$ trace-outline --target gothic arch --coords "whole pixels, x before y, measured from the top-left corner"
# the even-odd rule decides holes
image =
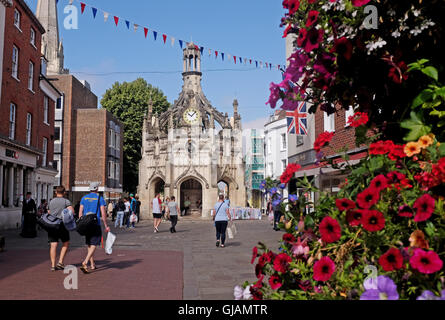
[[[158,178],[163,180],[165,183],[166,179],[165,176],[157,167],[153,172],[151,176],[148,179],[145,185],[145,189],[148,189],[148,187],[154,179]]]
[[[187,170],[176,179],[174,183],[174,189],[178,189],[178,185],[179,187],[182,183],[183,182],[189,179],[194,179],[198,180],[201,184],[203,187],[205,184],[206,189],[209,189],[209,184],[205,178],[195,170],[194,169],[191,173],[189,169]]]

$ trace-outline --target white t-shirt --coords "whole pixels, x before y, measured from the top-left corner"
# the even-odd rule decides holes
[[[161,213],[161,209],[160,207],[158,198],[154,198],[153,201],[153,213],[161,214],[159,213]]]
[[[129,212],[130,210],[130,204],[127,200],[127,202],[125,202],[125,212]]]

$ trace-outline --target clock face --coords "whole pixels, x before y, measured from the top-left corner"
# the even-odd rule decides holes
[[[199,110],[198,110],[194,108],[187,108],[184,113],[183,116],[184,121],[189,124],[194,124],[198,122],[199,120],[200,114]]]

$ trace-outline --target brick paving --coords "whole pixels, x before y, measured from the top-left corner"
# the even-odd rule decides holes
[[[64,290],[63,285],[64,276],[63,271],[50,272],[46,232],[40,231],[37,239],[21,239],[15,230],[1,233],[6,237],[6,252],[0,253],[0,299],[138,299],[161,300],[167,299],[206,300],[233,300],[233,287],[247,280],[255,281],[254,268],[250,263],[252,247],[260,241],[276,251],[283,232],[274,232],[268,221],[236,221],[238,233],[234,240],[226,240],[226,248],[216,248],[215,243],[215,233],[212,221],[181,219],[178,223],[176,235],[169,232],[169,223],[163,222],[160,227],[160,233],[153,233],[151,221],[142,221],[135,230],[111,229],[117,236],[112,255],[106,255],[103,249],[98,250],[96,256],[99,269],[91,274],[85,275],[79,270],[79,290]],[[85,251],[82,238],[76,233],[71,233],[71,248],[64,263],[79,266]]]

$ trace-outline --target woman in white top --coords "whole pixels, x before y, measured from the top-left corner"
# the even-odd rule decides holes
[[[162,220],[161,202],[160,197],[160,193],[157,193],[151,204],[153,214],[154,224],[154,231],[155,233],[159,232],[158,228]]]
[[[223,248],[225,247],[226,231],[228,225],[228,221],[231,220],[231,217],[228,204],[224,200],[224,195],[220,194],[219,197],[219,201],[215,204],[214,209],[214,213],[215,211],[214,217],[216,232],[216,246]]]

